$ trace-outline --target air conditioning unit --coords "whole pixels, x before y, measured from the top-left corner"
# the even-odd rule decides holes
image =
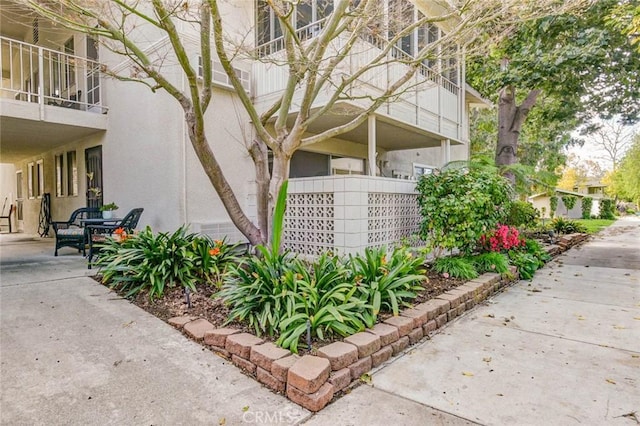
[[[229,89],[234,89],[229,78],[220,61],[216,60],[212,60],[212,82],[217,86]],[[250,72],[234,66],[233,68],[236,75],[239,79],[243,88],[244,88],[247,93],[251,92]],[[198,55],[197,58],[197,71],[199,79],[203,77],[202,57]]]

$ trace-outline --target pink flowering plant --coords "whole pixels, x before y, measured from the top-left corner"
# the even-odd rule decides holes
[[[481,236],[479,242],[480,251],[491,252],[503,252],[525,246],[525,240],[519,236],[519,232],[515,227],[506,225],[498,224],[495,230]]]

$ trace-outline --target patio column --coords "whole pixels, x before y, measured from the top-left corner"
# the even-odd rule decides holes
[[[446,165],[450,160],[450,139],[446,139],[441,141],[441,158],[442,166]]]
[[[375,115],[369,115],[367,123],[368,127],[368,175],[372,176],[376,176],[376,153],[377,149],[376,144],[376,119]]]

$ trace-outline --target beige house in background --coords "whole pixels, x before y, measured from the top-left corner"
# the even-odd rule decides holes
[[[158,231],[168,231],[186,223],[194,231],[235,240],[244,239],[231,222],[190,146],[181,109],[175,100],[162,91],[154,94],[144,85],[107,78],[101,72],[103,65],[118,72],[132,66],[126,59],[107,50],[86,35],[65,30],[27,12],[8,0],[1,0],[0,44],[2,79],[0,90],[0,161],[3,180],[0,197],[18,206],[15,223],[20,231],[35,234],[44,193],[50,193],[52,220],[65,220],[75,208],[112,202],[120,205],[119,216],[138,206],[145,209],[139,226],[149,226]],[[416,202],[415,179],[451,161],[469,159],[469,107],[485,103],[475,91],[465,83],[465,63],[460,51],[444,68],[437,60],[425,65],[415,77],[421,88],[384,105],[361,127],[332,140],[306,147],[293,156],[285,244],[299,252],[313,254],[328,249],[354,253],[367,246],[392,243],[417,231],[419,216]],[[214,92],[207,119],[209,141],[247,215],[254,216],[256,209],[253,164],[245,148],[244,138],[251,135],[250,123],[224,73],[214,71]],[[284,87],[286,70],[265,61],[237,61],[233,64],[257,107],[265,109]],[[258,12],[261,1],[230,1],[225,3],[224,16],[239,26],[238,31],[257,27],[256,50],[260,55],[277,55],[282,37],[262,27],[275,18]],[[415,54],[418,37],[428,37],[433,43],[445,29],[435,25],[418,29],[408,41],[393,48],[390,54]],[[324,21],[321,11],[333,0],[303,2],[313,13],[297,23],[299,32],[307,32]],[[143,25],[135,30],[149,51],[168,48],[168,40]],[[187,81],[176,66],[169,63],[161,70],[175,86],[187,89]],[[309,130],[312,134],[343,123],[340,114],[328,114]],[[388,67],[379,69],[380,75],[372,80],[381,87],[363,85],[364,90],[383,90],[388,72],[399,72]],[[197,70],[199,46],[195,42],[187,47]],[[343,111],[360,109],[357,99],[338,104]],[[380,48],[362,39],[362,45],[374,52]],[[182,32],[194,31],[184,24]],[[214,57],[214,70],[220,68]]]
[[[605,185],[596,180],[592,180],[580,186],[577,191],[569,191],[557,188],[555,190],[555,194],[558,198],[557,208],[554,217],[562,216],[572,219],[577,219],[582,218],[582,210],[581,203],[583,198],[588,197],[592,198],[591,216],[598,216],[600,213],[600,200],[607,198],[604,192]],[[540,212],[542,218],[551,218],[550,200],[551,196],[547,193],[540,193],[528,197],[528,201]],[[561,198],[564,196],[573,196],[577,198],[576,204],[572,209],[568,210]]]

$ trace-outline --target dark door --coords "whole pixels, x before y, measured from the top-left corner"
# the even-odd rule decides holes
[[[85,163],[86,167],[87,189],[86,195],[87,207],[102,207],[103,187],[102,162],[102,146],[96,146],[85,150]]]

